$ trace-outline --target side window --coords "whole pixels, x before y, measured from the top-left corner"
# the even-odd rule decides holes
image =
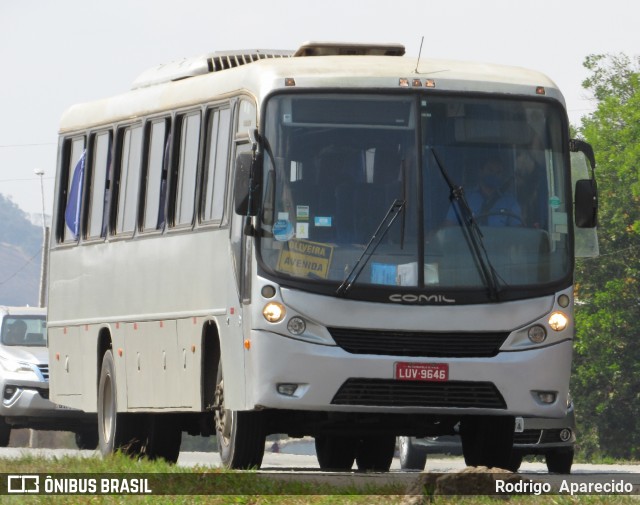
[[[237,134],[245,134],[251,129],[256,128],[256,108],[253,102],[246,100],[242,100],[239,105],[237,129]]]
[[[175,211],[174,222],[175,226],[187,225],[193,222],[197,173],[200,132],[200,112],[184,115],[180,120],[180,131],[179,160],[175,177]]]
[[[60,177],[57,213],[56,238],[59,243],[69,243],[78,241],[80,226],[80,216],[85,165],[85,136],[79,136],[66,141],[63,147],[62,163]]]
[[[125,128],[121,133],[121,147],[118,172],[115,178],[117,186],[117,213],[115,221],[115,235],[134,233],[136,220],[142,153],[143,126],[134,126]]]
[[[168,159],[170,151],[169,119],[160,119],[152,122],[149,127],[146,172],[143,222],[142,227],[143,231],[160,230],[164,228],[165,218],[165,207]]]
[[[227,172],[231,123],[231,115],[229,107],[210,111],[207,122],[206,155],[206,163],[204,173],[203,190],[203,201],[201,217],[202,222],[222,221],[224,216]]]
[[[108,173],[110,164],[111,144],[112,132],[101,132],[92,137],[92,157],[89,196],[90,194],[87,236],[91,238],[105,237],[106,233],[106,222],[104,218],[106,205],[106,201],[108,196]]]

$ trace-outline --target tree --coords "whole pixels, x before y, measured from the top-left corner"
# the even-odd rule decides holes
[[[588,454],[596,453],[619,458],[640,458],[640,71],[640,58],[632,59],[624,55],[590,55],[583,64],[592,73],[583,83],[583,87],[591,92],[597,103],[596,111],[582,119],[579,133],[595,148],[597,164],[596,174],[599,190],[599,258],[578,261],[576,271],[577,302],[577,336],[572,389],[574,394],[580,430],[581,448]]]

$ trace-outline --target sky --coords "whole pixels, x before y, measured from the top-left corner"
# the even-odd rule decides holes
[[[520,0],[402,0],[323,0],[319,2],[284,0],[226,2],[219,0],[24,0],[0,2],[0,191],[28,214],[41,215],[43,194],[46,215],[52,212],[58,125],[62,112],[72,105],[125,92],[140,72],[158,64],[216,51],[236,49],[295,49],[305,41],[390,42],[404,44],[408,55],[417,57],[423,36],[422,58],[454,59],[522,66],[543,72],[556,82],[565,96],[571,122],[578,125],[581,116],[593,110],[595,104],[581,84],[588,74],[582,64],[589,54],[622,53],[632,57],[640,54],[640,3],[636,0],[535,0],[528,2]],[[42,192],[37,171],[44,171]]]

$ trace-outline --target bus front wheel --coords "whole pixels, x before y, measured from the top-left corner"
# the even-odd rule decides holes
[[[112,351],[108,349],[103,357],[98,389],[98,439],[100,450],[104,456],[120,451],[133,456],[140,454],[142,447],[142,434],[138,428],[140,417],[132,414],[118,413],[117,408],[117,388],[115,368],[115,364]]]
[[[359,470],[385,472],[389,471],[393,460],[396,442],[396,437],[393,435],[383,435],[376,437],[366,437],[361,439],[356,452],[356,456],[355,460]]]
[[[218,449],[221,461],[224,467],[232,469],[247,469],[260,467],[264,456],[265,440],[266,436],[264,430],[261,412],[235,411],[225,408],[224,391],[224,381],[221,360],[218,365],[214,405],[215,413],[215,426]]]
[[[347,471],[351,469],[355,460],[358,447],[358,439],[354,437],[344,436],[330,434],[328,435],[315,435],[315,443],[316,453],[319,465],[322,470],[326,470]]]

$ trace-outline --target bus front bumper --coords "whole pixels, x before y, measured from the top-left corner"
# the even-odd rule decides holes
[[[351,354],[337,346],[319,345],[255,329],[251,334],[251,347],[246,351],[247,409],[268,408],[310,411],[412,413],[442,415],[505,415],[552,418],[564,417],[567,410],[568,388],[572,350],[572,341],[565,341],[548,347],[514,352],[500,352],[496,357],[480,358],[424,358]],[[395,376],[397,362],[431,365],[448,364],[448,377],[446,381],[427,381],[401,380]]]

